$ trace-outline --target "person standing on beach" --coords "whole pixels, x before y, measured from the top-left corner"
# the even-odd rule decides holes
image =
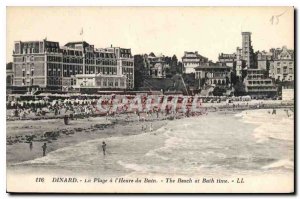
[[[46,156],[46,152],[47,146],[45,142],[43,146],[42,145],[43,152],[43,156]]]
[[[288,111],[288,109],[284,110],[286,113],[289,118],[290,116],[290,115]]]
[[[103,154],[105,157],[106,153],[106,144],[103,140],[102,144]]]
[[[152,132],[153,131],[152,124],[151,122],[150,124],[150,132]]]
[[[30,141],[29,145],[30,151],[32,151],[33,145],[32,141]]]
[[[138,112],[137,111],[138,121],[140,121],[140,113]]]

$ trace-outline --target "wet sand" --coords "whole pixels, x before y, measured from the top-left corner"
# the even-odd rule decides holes
[[[74,145],[85,141],[103,138],[103,141],[108,138],[140,134],[141,133],[149,132],[150,124],[151,122],[152,124],[153,131],[164,125],[168,121],[164,120],[160,121],[130,122],[119,120],[119,121],[108,119],[104,117],[92,117],[76,120],[70,120],[69,125],[65,125],[63,119],[39,120],[11,121],[7,121],[6,127],[7,135],[7,163],[8,167],[12,163],[16,163],[30,160],[41,157],[43,156],[42,146],[45,142],[47,145],[47,154],[58,149]],[[31,138],[33,138],[33,145],[31,151],[29,143]],[[147,124],[147,130],[143,131],[142,132],[142,124],[145,128]]]

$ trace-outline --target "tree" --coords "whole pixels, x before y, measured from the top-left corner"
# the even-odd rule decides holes
[[[175,71],[179,74],[182,74],[183,72],[183,67],[182,62],[178,62],[177,69],[177,71]]]
[[[213,95],[216,96],[223,96],[223,92],[224,93],[227,91],[223,88],[217,87],[215,87],[213,91]]]
[[[134,84],[135,88],[134,88],[135,90],[143,85],[143,79],[144,81],[143,74],[140,72],[142,71],[136,70],[134,72],[134,77],[135,75],[134,80]]]
[[[231,84],[234,85],[237,83],[238,79],[235,73],[233,72],[230,73]]]
[[[171,75],[175,75],[177,72],[178,60],[176,56],[177,55],[173,55],[173,57],[171,59],[170,68],[170,72],[173,74]]]
[[[143,76],[144,72],[146,69],[144,65],[145,63],[144,64],[144,59],[142,55],[134,55],[134,81],[135,89],[142,86],[143,85],[143,81],[144,77]]]
[[[142,55],[134,55],[134,66],[135,70],[143,70],[145,68],[144,63],[144,59]]]
[[[234,86],[234,95],[237,96],[241,96],[246,95],[245,86],[242,81],[237,81],[235,85]]]
[[[149,55],[149,56],[156,57],[154,53],[152,51]]]
[[[242,80],[243,82],[246,77],[247,75],[247,71],[248,70],[244,69],[240,72],[242,72]]]
[[[167,57],[164,57],[165,64],[170,65],[171,65],[171,57],[165,56]]]

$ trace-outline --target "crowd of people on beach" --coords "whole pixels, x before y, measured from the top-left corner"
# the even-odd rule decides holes
[[[130,120],[130,115],[135,114],[138,118],[138,120],[144,120],[150,116],[156,115],[156,118],[161,118],[161,116],[172,118],[186,117],[202,115],[208,112],[206,111],[230,110],[255,109],[263,108],[268,105],[261,101],[252,104],[251,101],[240,98],[235,98],[235,101],[223,98],[218,99],[213,103],[204,98],[197,98],[193,96],[177,97],[179,96],[158,96],[154,95],[142,96],[123,96],[109,95],[107,96],[98,96],[93,98],[79,99],[81,98],[69,99],[42,99],[26,101],[7,101],[7,107],[8,113],[7,118],[8,120],[29,119],[39,119],[58,118],[60,117],[65,118],[65,123],[67,124],[66,118],[73,119],[84,118],[92,116],[104,116],[111,119],[116,118],[122,114],[126,115],[125,119]]]
[[[175,112],[179,112],[180,107],[170,108],[171,104],[170,100],[165,100],[163,96],[156,105],[148,106],[149,100],[150,98],[150,105],[153,104],[154,97],[152,98],[146,97],[141,97],[140,103],[141,107],[138,107],[138,102],[134,101],[135,99],[132,97],[125,100],[117,100],[112,97],[103,97],[99,99],[71,100],[68,99],[64,100],[55,100],[51,101],[47,100],[25,101],[12,101],[7,104],[7,109],[10,110],[10,115],[8,115],[8,119],[15,118],[13,119],[40,118],[46,118],[50,116],[55,117],[68,115],[69,117],[74,118],[87,117],[93,115],[109,116],[113,116],[121,114],[136,113],[137,116],[140,117],[140,113],[152,114],[156,114],[158,118],[159,113],[163,113],[167,115],[172,114]],[[193,98],[189,98],[187,102],[186,110],[184,110],[188,116],[191,111],[191,102]],[[161,107],[163,103],[167,103],[163,109]],[[200,100],[197,104],[201,106]],[[132,108],[131,103],[136,107]]]
[[[37,105],[37,103],[26,103],[22,102],[13,106],[11,106],[11,113],[8,117],[23,119],[29,117],[33,117],[31,118],[38,117],[45,118],[46,120],[46,116],[63,116],[67,114],[72,116],[76,115],[76,114],[80,116],[83,115],[90,115],[95,113],[96,111],[95,104],[91,103],[71,103],[67,101],[65,102],[60,101],[56,100],[57,101],[47,102],[43,103],[43,105]]]

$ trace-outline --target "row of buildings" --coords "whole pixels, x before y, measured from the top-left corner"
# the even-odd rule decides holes
[[[285,46],[276,49],[272,48],[269,52],[261,51],[254,52],[252,45],[251,32],[242,32],[242,46],[236,48],[236,52],[229,54],[223,53],[219,54],[218,61],[217,63],[213,63],[206,58],[198,54],[198,52],[185,52],[182,61],[186,73],[195,73],[195,78],[202,82],[202,90],[206,85],[221,86],[228,85],[232,77],[236,77],[238,81],[243,83],[245,92],[251,95],[275,95],[277,92],[277,88],[274,83],[279,81],[284,82],[294,82],[294,50],[289,49]]]
[[[59,90],[64,91],[79,90],[83,88],[89,89],[93,88],[107,90],[129,90],[134,88],[134,59],[130,49],[117,47],[97,48],[90,44],[84,41],[74,42],[70,42],[61,47],[58,42],[50,41],[45,39],[41,41],[17,41],[14,43],[13,62],[7,69],[7,85],[11,85],[14,90],[43,91],[55,91]],[[223,53],[219,54],[218,60],[215,64],[207,58],[201,55],[197,51],[193,52],[185,51],[182,60],[182,72],[188,74],[194,74],[198,86],[200,90],[210,86],[215,86],[226,87],[233,82],[233,77],[243,84],[246,93],[256,95],[264,95],[277,92],[275,81],[294,81],[294,50],[290,50],[285,47],[274,49],[270,49],[269,52],[263,51],[258,51],[254,53],[250,32],[241,32],[242,38],[241,47],[237,47],[235,53]],[[161,54],[155,56],[154,53],[142,55],[143,68],[142,72],[143,78],[156,78],[163,79],[167,76],[166,72],[170,67],[167,57]]]
[[[41,41],[25,41],[27,42],[18,41],[14,43],[12,73],[6,82],[11,82],[13,88],[21,90],[25,88],[30,91],[43,90],[41,91],[61,90],[65,91],[82,88],[86,88],[117,89],[133,89],[134,85],[134,60],[130,49],[116,47],[100,48],[96,48],[92,45],[84,41],[76,42],[70,42],[60,47],[59,42],[49,41],[45,39]]]
[[[148,78],[166,78],[166,69],[170,67],[166,62],[165,57],[164,55],[160,54],[156,56],[154,53],[150,53],[149,55],[144,53],[143,58],[145,70],[143,70],[144,74],[143,73],[143,77]]]
[[[235,53],[228,54],[224,53],[219,54],[217,65],[224,66],[230,67],[233,72],[239,77],[243,77],[243,71],[247,71],[249,69],[256,69],[263,70],[267,72],[269,77],[276,80],[285,81],[294,81],[294,50],[289,49],[285,46],[281,47],[283,48],[270,49],[269,52],[263,51],[258,51],[254,53],[253,46],[252,48],[251,32],[242,32],[242,47],[237,47]],[[200,68],[211,63],[207,58],[201,55],[197,52],[184,52],[184,56],[182,57],[182,61],[185,73],[196,73],[197,67],[201,66]],[[224,70],[227,70],[226,67],[224,67]]]

